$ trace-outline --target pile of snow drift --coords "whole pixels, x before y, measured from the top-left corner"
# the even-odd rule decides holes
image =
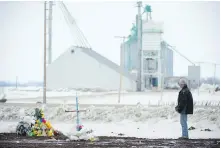
[[[208,91],[212,92],[216,90],[214,89],[218,87],[218,85],[214,85],[216,86],[209,84],[202,84],[200,87],[200,91]]]
[[[140,122],[138,121],[144,122],[150,119],[166,119],[177,120],[179,114],[176,113],[174,109],[175,106],[171,105],[159,106],[144,106],[139,104],[136,106],[102,106],[98,107],[92,106],[85,108],[86,112],[80,113],[80,118],[83,123],[88,121],[91,122],[109,122],[107,123],[116,122],[120,122],[125,120],[129,120],[135,122]],[[211,123],[219,125],[220,115],[220,106],[194,106],[194,114],[188,118],[190,121],[197,122],[201,120],[206,120]],[[44,114],[45,112],[45,118],[53,122],[57,121],[67,123],[71,122],[76,121],[76,113],[65,113],[65,110],[71,110],[75,106],[59,106],[57,107],[45,107]],[[12,121],[20,120],[22,111],[26,116],[29,115],[34,111],[34,107],[14,107],[4,106],[0,108],[0,121],[7,121],[14,120]],[[25,121],[30,120],[29,118]]]
[[[69,137],[70,140],[84,140],[97,141],[98,139],[98,137],[96,137],[93,130],[91,129],[84,128],[79,131],[76,131],[75,127],[71,129],[70,132],[64,133],[65,136]]]

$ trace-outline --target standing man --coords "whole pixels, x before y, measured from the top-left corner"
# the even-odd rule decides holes
[[[182,129],[182,137],[178,138],[181,139],[189,139],[188,130],[187,119],[187,115],[189,114],[193,114],[193,99],[192,94],[187,86],[187,83],[185,79],[180,79],[179,82],[179,86],[181,87],[181,91],[179,92],[178,99],[178,104],[175,108],[175,109],[179,114],[180,112],[180,122]]]

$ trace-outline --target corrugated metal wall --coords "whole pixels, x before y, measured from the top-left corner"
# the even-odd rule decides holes
[[[162,48],[161,46],[163,55],[164,62],[163,66],[164,74],[165,77],[172,77],[173,75],[173,51],[165,44],[165,40],[163,43],[162,41]]]
[[[143,33],[142,38],[142,49],[143,51],[148,50],[160,50],[161,48],[161,34],[147,33]]]
[[[124,69],[128,71],[130,71],[134,69],[137,69],[138,55],[137,45],[137,41],[135,40],[133,41],[132,41],[125,43],[125,48],[123,53],[124,55],[123,54],[124,59],[123,61]],[[123,47],[124,46],[120,47],[123,48]]]
[[[166,76],[168,77],[172,77],[173,75],[173,51],[172,50],[168,48],[167,50],[166,61],[166,70],[167,68],[166,72]]]

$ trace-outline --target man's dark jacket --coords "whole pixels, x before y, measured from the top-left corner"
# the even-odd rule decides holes
[[[178,100],[178,104],[175,109],[176,109],[177,112],[181,113],[186,106],[185,114],[193,114],[193,99],[192,94],[186,85],[185,85],[179,93]]]

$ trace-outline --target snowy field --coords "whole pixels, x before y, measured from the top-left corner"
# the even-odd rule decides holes
[[[176,104],[178,91],[171,91],[163,92],[162,99],[161,98],[161,92],[145,92],[141,93],[133,92],[124,92],[121,96],[121,103],[117,104],[118,96],[117,92],[108,92],[78,91],[80,107],[80,109],[84,109],[87,111],[80,113],[81,122],[84,126],[84,129],[89,129],[93,130],[96,136],[117,136],[122,133],[125,136],[152,138],[178,138],[181,134],[181,129],[179,121],[179,115],[173,110]],[[190,131],[190,138],[220,138],[220,109],[219,105],[220,99],[220,94],[218,93],[213,94],[206,91],[201,91],[198,96],[198,92],[193,92],[194,104],[195,102],[194,114],[189,116],[189,127],[192,126],[197,129]],[[26,115],[30,115],[34,110],[37,101],[42,101],[41,90],[11,90],[7,90],[6,97],[8,100],[6,104],[1,104],[0,113],[0,121],[2,126],[0,126],[0,132],[14,132],[16,124]],[[51,121],[54,127],[68,135],[69,133],[74,131],[76,125],[75,123],[76,113],[65,113],[64,110],[75,110],[75,97],[76,91],[66,91],[49,91],[47,101],[48,105],[45,108],[45,115],[47,120]],[[212,131],[203,131],[206,129],[210,129]],[[24,120],[30,120],[26,116]]]
[[[105,106],[103,107],[93,107],[93,106],[86,108],[86,112],[80,114],[81,122],[85,128],[95,130],[95,135],[100,136],[116,136],[121,133],[127,136],[143,137],[154,138],[176,138],[180,136],[180,130],[179,118],[178,114],[174,110],[174,106],[145,107],[145,106],[138,105],[136,106],[112,107]],[[190,138],[219,138],[220,126],[219,128],[220,119],[219,114],[220,112],[219,107],[210,107],[196,107],[195,110],[194,115],[189,116],[189,126],[195,127],[196,129],[190,132]],[[66,108],[58,107],[49,107],[45,109],[45,115],[47,120],[51,121],[53,126],[57,129],[67,134],[72,131],[74,131],[75,123],[76,118],[75,113],[65,113],[63,109],[71,109],[71,106]],[[13,132],[17,123],[23,115],[24,110],[26,114],[30,114],[34,108],[28,107],[24,108],[16,107],[2,107],[0,115],[1,122],[0,132]],[[208,128],[213,131],[200,131]],[[30,120],[27,116],[24,120]]]
[[[47,91],[47,103],[52,104],[75,104],[75,97],[77,92],[79,99],[79,104],[86,104],[90,105],[92,104],[97,105],[95,104],[106,105],[106,104],[113,105],[117,104],[118,96],[118,91],[90,90],[84,90],[62,89],[58,89],[60,90]],[[177,100],[178,91],[171,91],[165,90],[162,94],[162,99],[160,92],[141,92],[143,93],[135,92],[129,92],[123,91],[121,95],[121,100],[120,105],[135,105],[138,103],[145,105],[159,105],[172,104],[176,104]],[[42,95],[43,93],[41,88],[29,87],[22,87],[17,89],[13,88],[5,88],[4,91],[7,99],[7,103],[31,103],[42,102]],[[214,94],[207,91],[209,90],[208,85],[205,89],[203,85],[199,94],[195,90],[193,93],[194,100],[197,105],[203,105],[207,104],[214,105],[218,105],[220,100],[220,93],[218,92]]]

